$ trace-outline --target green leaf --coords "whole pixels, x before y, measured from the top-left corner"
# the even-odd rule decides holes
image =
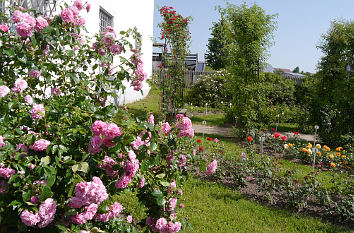
[[[52,197],[53,196],[53,192],[51,191],[50,187],[46,185],[43,189],[40,197],[39,202],[43,202],[44,201],[48,198]]]
[[[46,157],[41,158],[41,164],[46,166],[50,164],[50,160],[51,160],[49,156],[44,156]]]
[[[170,186],[170,183],[169,182],[161,181],[160,180],[161,185],[165,186],[166,187]]]
[[[11,48],[6,50],[3,52],[9,56],[14,56],[15,54],[15,52],[13,48]]]
[[[81,162],[81,163],[73,165],[72,168],[73,171],[75,172],[80,171],[85,173],[89,172],[88,171],[89,164],[86,162]]]
[[[25,202],[29,201],[32,195],[32,190],[30,189],[22,193],[22,198],[24,202]]]
[[[152,142],[150,146],[150,151],[155,151],[157,148],[157,143],[156,142]]]
[[[50,187],[52,187],[55,182],[56,178],[56,177],[57,176],[53,175],[49,177],[48,176],[46,184]]]
[[[163,173],[156,175],[156,177],[161,179],[165,177],[165,174]]]
[[[37,41],[35,37],[35,34],[31,36],[31,41],[34,47],[37,45]]]
[[[155,197],[161,197],[163,195],[161,191],[159,190],[154,190],[156,191],[152,192],[152,195]]]
[[[57,152],[58,146],[59,145],[55,145],[51,148],[52,154],[55,154],[56,150]]]

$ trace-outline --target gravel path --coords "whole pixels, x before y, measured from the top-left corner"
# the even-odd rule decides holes
[[[214,126],[210,126],[197,124],[193,124],[193,128],[197,134],[198,133],[213,134],[220,135],[226,137],[234,137],[234,133],[232,129],[233,128],[220,127]],[[314,135],[306,134],[299,134],[299,137],[304,140],[307,141],[313,142],[314,140]],[[278,132],[282,135],[281,136],[285,135],[290,138],[291,137],[293,136],[293,133],[289,132]]]

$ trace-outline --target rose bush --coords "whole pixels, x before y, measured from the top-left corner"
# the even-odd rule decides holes
[[[90,5],[77,0],[73,5],[64,5],[60,15],[44,18],[38,13],[24,9],[9,9],[13,17],[0,27],[0,109],[2,113],[0,121],[0,232],[99,232],[134,231],[134,229],[147,227],[154,232],[177,232],[182,228],[181,219],[177,214],[180,203],[179,198],[182,194],[181,185],[186,164],[194,161],[193,152],[197,146],[193,140],[194,133],[190,120],[182,115],[178,116],[176,123],[170,124],[166,122],[156,123],[151,115],[148,120],[139,120],[131,117],[127,111],[108,104],[110,98],[114,97],[114,90],[121,90],[123,79],[129,79],[135,90],[140,90],[143,82],[146,77],[139,51],[133,49],[128,38],[134,31],[116,33],[113,28],[107,26],[107,31],[94,37],[93,43],[83,34],[85,21],[80,15],[80,10],[86,8],[89,12]],[[125,207],[116,200],[126,191],[135,193],[140,204],[145,206],[147,218],[142,221],[137,221],[132,213],[126,212]],[[10,24],[14,24],[16,32],[5,30]]]

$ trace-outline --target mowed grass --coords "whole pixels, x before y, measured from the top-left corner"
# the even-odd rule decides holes
[[[126,105],[129,111],[137,117],[139,118],[143,118],[147,116],[151,112],[153,112],[155,116],[156,115],[158,114],[159,110],[159,103],[160,99],[161,91],[154,87],[152,87],[147,97],[139,101],[132,103]]]
[[[197,124],[203,124],[203,121],[205,121],[207,126],[222,126],[226,123],[228,123],[226,117],[225,119],[225,115],[222,113],[211,113],[213,114],[191,116],[192,123]]]
[[[223,232],[227,233],[240,232],[336,232],[350,232],[349,230],[332,224],[319,219],[294,213],[284,210],[264,206],[244,198],[240,192],[233,190],[221,185],[207,181],[203,181],[199,179],[190,177],[184,185],[184,193],[183,198],[185,199],[183,203],[185,207],[180,212],[180,214],[187,217],[187,221],[192,224],[193,230],[188,228],[186,232],[220,233]]]

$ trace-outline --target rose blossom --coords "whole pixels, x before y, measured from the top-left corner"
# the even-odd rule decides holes
[[[54,219],[56,211],[56,204],[52,198],[48,198],[40,205],[38,214],[39,214],[40,219],[40,223],[38,225],[39,228],[43,228],[50,224]]]
[[[114,55],[118,55],[121,54],[123,49],[121,45],[117,44],[113,44],[110,48],[110,50]]]
[[[7,86],[3,85],[1,86],[0,87],[0,98],[5,97],[10,91],[10,90]]]
[[[0,136],[0,150],[2,147],[3,146],[6,144],[4,143],[5,137]]]
[[[32,105],[33,103],[33,99],[30,95],[26,95],[25,98],[24,98],[27,104],[28,105]]]
[[[86,7],[86,11],[89,12],[91,7],[91,4],[88,3]]]
[[[132,217],[133,216],[129,215],[127,217],[127,222],[130,223],[132,222]]]
[[[29,72],[29,76],[33,78],[38,78],[40,76],[41,72],[42,71],[38,71],[33,69]]]
[[[50,144],[50,141],[43,139],[41,139],[37,141],[32,145],[34,146],[30,146],[30,149],[37,151],[45,151]]]
[[[14,23],[19,23],[21,20],[22,22],[23,14],[21,11],[15,10],[13,14],[13,19]]]
[[[1,24],[0,27],[0,31],[4,32],[8,32],[9,28],[7,25],[5,25]]]
[[[0,177],[2,177],[6,179],[8,179],[13,175],[15,174],[15,170],[10,168],[5,168],[1,167],[0,170]]]
[[[161,128],[163,132],[167,135],[169,135],[170,130],[171,128],[168,122],[164,122],[166,123],[163,123]]]
[[[16,25],[16,30],[19,35],[24,38],[31,37],[32,33],[32,28],[28,23],[24,22],[20,23]]]
[[[35,30],[36,28],[37,32],[41,32],[47,25],[48,27],[48,23],[47,20],[40,16],[39,15],[36,19],[36,23]]]
[[[207,167],[207,172],[205,173],[209,174],[212,174],[216,172],[217,166],[217,161],[215,160],[211,162]]]
[[[100,120],[97,120],[92,124],[91,129],[95,136],[96,135],[100,135],[107,126],[108,125],[104,122]]]
[[[43,118],[43,117],[45,114],[45,110],[43,104],[34,104],[31,110],[30,111],[31,118],[35,119],[39,119]]]
[[[122,133],[122,131],[120,127],[119,127],[114,123],[106,123],[106,127],[103,128],[102,133],[104,136],[112,139],[116,137],[121,135]]]
[[[27,226],[35,226],[39,221],[40,223],[40,218],[38,213],[34,214],[26,210],[25,210],[21,213],[20,217],[22,222]]]
[[[19,80],[18,78],[15,82],[14,88],[15,90],[13,91],[18,92],[23,92],[28,86],[27,82],[24,80],[19,78]]]
[[[75,0],[74,5],[75,6],[76,6],[79,11],[83,9],[83,5],[81,1],[82,0]]]

